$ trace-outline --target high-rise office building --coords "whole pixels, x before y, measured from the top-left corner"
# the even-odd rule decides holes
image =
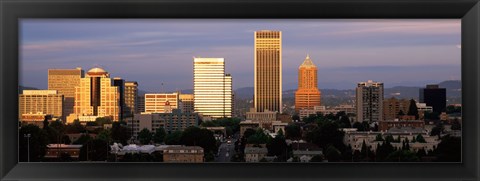
[[[297,113],[302,109],[307,109],[311,110],[316,106],[321,106],[321,93],[318,88],[317,77],[317,67],[312,61],[308,55],[307,55],[306,59],[302,63],[299,68],[298,77],[298,89],[295,94],[295,109]]]
[[[228,117],[232,117],[232,109],[233,105],[232,98],[232,78],[229,74],[225,74],[225,63],[224,58],[194,58],[194,111],[208,117],[217,118]]]
[[[62,112],[63,102],[64,96],[60,94],[59,95],[57,90],[24,90],[22,94],[19,95],[19,119],[24,115],[31,115],[40,114],[51,115],[56,118],[60,118],[63,116]]]
[[[145,113],[171,113],[173,109],[178,109],[179,107],[179,95],[178,91],[173,93],[149,93],[145,94]]]
[[[279,31],[263,30],[254,32],[254,107],[256,112],[262,112],[266,110],[282,112],[282,33]]]
[[[138,95],[137,98],[137,104],[136,113],[140,113],[145,112],[145,96],[143,95]]]
[[[125,105],[124,110],[124,117],[129,117],[133,116],[136,112],[137,108],[138,86],[138,83],[135,81],[126,81],[125,84],[124,101]]]
[[[194,95],[192,94],[180,94],[179,97],[180,101],[182,105],[182,112],[187,113],[193,113],[194,111]]]
[[[71,119],[81,119],[78,117],[83,116],[110,117],[114,121],[119,121],[120,115],[120,91],[118,87],[113,85],[109,73],[104,70],[100,68],[92,68],[87,72],[86,77],[81,79],[80,85],[76,87],[74,112],[73,116],[69,116],[70,120],[66,120],[70,122],[74,120]]]
[[[84,71],[79,67],[75,69],[48,69],[48,90],[57,90],[58,94],[62,94],[64,96],[63,107],[62,119],[65,119],[70,114],[74,112],[73,107],[74,109],[75,97],[75,87],[80,86],[80,79],[84,77]]]
[[[446,105],[446,90],[445,88],[441,88],[440,89],[438,85],[427,85],[426,88],[421,88],[419,94],[419,98],[421,103],[426,103],[427,106],[432,106],[433,108],[433,112],[440,113],[445,111]]]
[[[119,101],[120,109],[120,114],[119,119],[122,120],[123,120],[124,116],[124,111],[126,106],[125,103],[125,80],[119,77],[115,77],[113,80],[113,85],[117,87],[119,92],[119,97],[120,97]]]
[[[366,81],[368,82],[361,82],[357,84],[356,93],[356,110],[357,117],[356,121],[360,122],[365,121],[370,122],[376,122],[383,121],[383,104],[384,90],[383,83],[379,82],[375,82],[371,80]]]

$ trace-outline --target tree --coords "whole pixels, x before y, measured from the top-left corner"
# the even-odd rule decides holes
[[[245,160],[244,155],[240,153],[238,153],[234,154],[231,158],[231,162],[245,162]]]
[[[395,148],[391,145],[390,141],[386,140],[388,141],[383,142],[383,144],[377,147],[376,151],[375,156],[377,162],[385,161],[386,157],[395,151]]]
[[[420,143],[426,143],[426,141],[422,135],[420,134],[419,133],[416,137],[416,141]]]
[[[295,123],[295,121],[300,121],[300,118],[298,114],[294,114],[292,117],[292,119]]]
[[[430,135],[433,136],[439,136],[443,133],[444,129],[444,128],[443,124],[440,123],[438,124],[433,128],[432,129]]]
[[[90,139],[84,144],[80,150],[80,152],[79,159],[83,161],[103,161],[107,160],[107,156],[110,149],[108,145],[105,141],[98,139]]]
[[[300,126],[293,124],[291,124],[285,127],[285,132],[286,134],[285,135],[287,139],[298,139],[302,137],[301,129]]]
[[[358,131],[368,131],[368,122],[366,125],[365,122],[355,122],[352,126],[353,128],[357,128]]]
[[[105,124],[112,124],[112,120],[106,117],[99,117],[97,118],[96,118],[95,122],[97,125],[102,126]]]
[[[376,139],[375,137],[375,141],[384,141],[383,136],[382,138],[382,134],[377,134]]]
[[[150,143],[152,139],[152,133],[146,128],[142,129],[138,134],[138,140],[139,140],[141,144],[145,145]]]
[[[330,121],[320,121],[317,128],[313,129],[311,132],[307,133],[307,141],[311,142],[317,145],[325,150],[327,149],[329,145],[333,145],[336,148],[342,150],[346,147],[345,146],[343,142],[344,134],[344,132],[340,131],[338,126],[337,123]]]
[[[259,128],[253,135],[247,138],[247,143],[252,144],[265,144],[269,141],[270,137],[270,136],[265,134],[263,130]]]
[[[276,157],[281,159],[279,160],[285,161],[288,159],[286,158],[288,154],[287,152],[288,147],[284,136],[281,134],[279,134],[273,138],[268,144],[267,142],[268,155],[273,156],[278,156]]]
[[[394,142],[395,142],[395,141],[392,135],[390,135],[390,134],[386,136],[385,139],[386,142],[391,142],[389,143]]]
[[[45,154],[48,142],[46,132],[37,126],[32,124],[30,124],[21,127],[19,131],[19,159],[20,162],[27,162],[29,157],[30,162],[36,162],[41,161]],[[30,137],[25,137],[30,133]]]
[[[320,155],[316,155],[312,157],[309,162],[323,162],[324,158]],[[336,155],[331,155],[332,157]]]
[[[414,116],[415,116],[415,119],[418,119],[419,118],[418,109],[416,105],[416,102],[413,98],[412,100],[411,98],[410,103],[409,109],[407,115]]]
[[[86,143],[90,140],[93,139],[87,134],[83,134],[85,135],[81,135],[77,140],[73,142],[73,144],[82,145]]]
[[[254,135],[256,131],[252,129],[249,128],[245,130],[243,134],[243,137],[248,139],[250,136]]]
[[[336,162],[340,161],[341,155],[340,151],[336,148],[333,146],[331,145],[327,148],[326,153],[326,157],[329,162]]]
[[[112,141],[121,143],[125,145],[129,139],[130,137],[130,135],[125,122],[114,122],[113,124],[112,122],[111,135]]]
[[[346,115],[342,115],[344,116],[339,116],[341,117],[339,123],[340,127],[343,128],[351,128],[352,126],[350,122],[350,120],[348,116]],[[342,112],[344,113],[343,110]]]
[[[445,135],[447,136],[442,137],[440,142],[434,152],[437,157],[437,161],[442,162],[460,162],[462,154],[461,153],[461,138],[457,137],[453,137],[449,135]]]
[[[165,140],[165,144],[170,145],[177,145],[181,144],[181,142],[182,132],[180,131],[176,131],[172,133],[171,133],[167,135],[166,134]]]
[[[188,146],[199,146],[203,148],[206,161],[212,161],[214,157],[212,156],[217,153],[218,149],[215,138],[212,132],[206,129],[202,129],[197,127],[193,127],[186,128],[181,137],[181,143]]]
[[[451,125],[451,130],[461,130],[461,125],[458,119],[456,118],[455,118]]]
[[[404,110],[400,110],[397,115],[400,117],[400,116],[404,116],[406,114],[402,111]]]
[[[166,132],[165,132],[164,128],[157,128],[155,131],[155,133],[153,137],[153,141],[156,143],[163,143],[166,136]]]
[[[66,125],[65,128],[65,133],[69,134],[73,134],[84,133],[85,131],[85,127],[82,125],[81,124],[78,120],[78,119],[76,120],[71,124]]]
[[[416,156],[416,153],[409,150],[397,150],[390,154],[386,159],[387,161],[392,162],[417,162],[421,160]]]
[[[102,140],[108,143],[112,141],[111,135],[111,131],[109,130],[105,130],[101,131],[98,135],[97,138]]]

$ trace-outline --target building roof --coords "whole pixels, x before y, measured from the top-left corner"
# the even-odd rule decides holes
[[[403,127],[397,128],[399,127],[392,127],[394,128],[390,128],[387,132],[388,133],[410,133],[414,134],[416,133],[418,134],[423,133],[426,131],[422,128],[414,127]]]
[[[107,73],[104,69],[96,67],[91,69],[87,72],[90,73]]]
[[[58,144],[49,144],[48,143],[47,148],[52,149],[60,148],[61,149],[79,149],[84,145],[74,145]]]
[[[245,154],[267,154],[268,152],[267,148],[251,147],[246,147],[245,150]]]
[[[312,68],[317,66],[313,63],[308,54],[307,55],[305,59],[301,65],[299,66],[301,67]]]

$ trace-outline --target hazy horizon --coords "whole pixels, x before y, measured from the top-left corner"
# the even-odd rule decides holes
[[[437,83],[447,80],[461,80],[461,19],[449,20],[271,20],[204,20],[172,19],[143,20],[125,19],[121,20],[105,19],[23,19],[20,23],[20,85],[47,89],[47,70],[51,68],[70,68],[81,67],[86,71],[95,66],[102,67],[114,77],[121,77],[129,81],[138,81],[140,90],[159,92],[163,82],[165,91],[193,89],[193,57],[225,57],[226,73],[232,74],[234,89],[253,86],[253,32],[257,30],[269,29],[282,31],[283,39],[283,91],[297,88],[298,66],[302,63],[307,53],[318,68],[319,89],[354,89],[357,82],[369,80],[384,82],[386,88],[400,85],[422,87],[426,84]]]

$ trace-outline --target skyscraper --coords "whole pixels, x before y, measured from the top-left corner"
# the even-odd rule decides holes
[[[357,121],[360,122],[365,121],[370,122],[376,122],[383,121],[383,108],[384,90],[383,83],[379,82],[375,82],[371,80],[366,81],[368,82],[362,82],[358,83],[356,90],[356,107]]]
[[[204,116],[209,116],[213,118],[232,117],[232,80],[231,76],[225,73],[225,63],[224,58],[194,58],[194,111],[203,115]]]
[[[426,103],[427,106],[432,106],[433,108],[433,112],[440,113],[444,111],[445,111],[446,105],[446,90],[445,88],[441,88],[440,89],[438,85],[427,85],[426,88],[421,88],[419,94],[419,98],[421,103]]]
[[[137,104],[138,88],[138,83],[135,81],[126,81],[125,83],[124,102],[125,100],[124,115],[125,117],[129,117],[133,116],[136,112],[137,108]]]
[[[282,33],[279,31],[263,30],[254,32],[254,107],[256,112],[262,112],[266,110],[282,112]]]
[[[48,69],[48,90],[57,90],[59,95],[60,94],[64,95],[62,119],[64,119],[70,114],[74,112],[73,108],[75,101],[75,87],[80,85],[80,79],[84,77],[84,71],[79,67],[75,69]]]
[[[69,115],[70,119],[66,121],[70,122],[74,120],[71,119],[78,119],[79,116],[109,117],[114,121],[118,121],[120,117],[120,92],[118,87],[112,85],[112,80],[109,74],[104,70],[100,68],[91,68],[87,73],[86,77],[81,79],[79,86],[75,87],[75,101],[74,112],[73,117]]]
[[[125,96],[124,98],[125,92],[125,80],[119,77],[115,77],[113,80],[113,85],[117,87],[119,91],[119,96],[120,114],[119,119],[122,120],[123,120],[124,116],[124,111],[126,106],[125,103]]]
[[[317,77],[317,68],[308,55],[307,55],[306,59],[302,63],[299,68],[298,77],[298,89],[295,94],[295,109],[297,113],[302,109],[312,109],[316,106],[321,106],[321,93],[318,88]]]

